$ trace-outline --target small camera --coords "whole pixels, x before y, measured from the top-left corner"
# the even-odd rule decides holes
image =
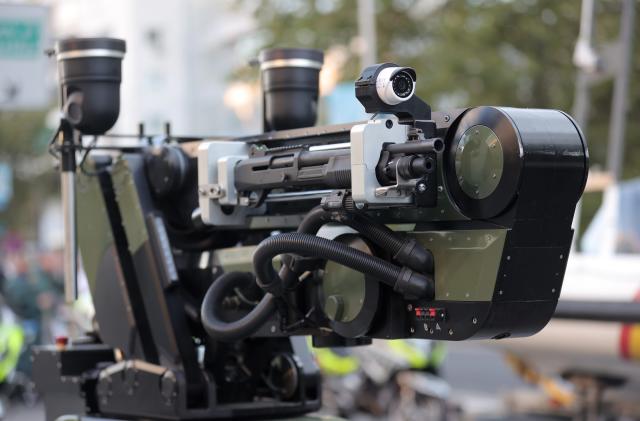
[[[380,71],[376,79],[376,90],[381,100],[389,105],[396,105],[409,99],[413,96],[415,89],[416,72],[412,68],[402,67],[386,67]]]
[[[415,94],[416,82],[416,71],[412,68],[399,66],[393,63],[382,63],[365,68],[355,83],[355,89],[356,97],[364,107],[366,112],[371,114],[382,113],[390,113],[396,115],[403,122],[420,120],[427,121],[431,119],[431,108]]]

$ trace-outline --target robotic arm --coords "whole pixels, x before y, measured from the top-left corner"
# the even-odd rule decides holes
[[[557,304],[572,237],[571,220],[587,176],[587,146],[577,124],[562,111],[484,107],[435,112],[415,94],[416,71],[388,63],[365,68],[355,85],[355,95],[372,117],[367,121],[335,126],[314,127],[321,53],[313,50],[281,49],[261,53],[265,133],[249,137],[211,140],[168,137],[164,145],[117,149],[112,155],[92,154],[76,172],[78,243],[96,307],[97,330],[85,342],[34,351],[38,387],[44,394],[49,419],[67,412],[119,418],[198,419],[262,416],[278,417],[309,412],[320,407],[319,375],[301,335],[311,335],[315,346],[363,345],[374,339],[421,338],[442,340],[497,339],[534,334],[546,325]],[[96,55],[104,40],[62,41],[57,48],[62,71],[73,65],[86,85],[63,80],[63,104],[73,99],[64,92],[82,92],[83,101],[100,101],[85,82],[98,72],[119,72],[120,57]],[[81,121],[100,121],[100,134],[112,127],[83,107],[83,114],[66,119],[76,138],[96,132]],[[67,135],[61,144],[86,149]]]

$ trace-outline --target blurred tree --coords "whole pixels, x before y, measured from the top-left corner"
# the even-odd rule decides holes
[[[580,1],[530,0],[511,1],[499,0],[452,0],[448,1],[392,0],[377,0],[378,61],[391,61],[415,67],[419,74],[418,93],[436,108],[486,104],[506,104],[519,107],[544,107],[572,110],[576,69],[571,61],[579,29]],[[349,0],[263,0],[253,9],[259,30],[255,36],[262,41],[259,47],[284,46],[314,47],[326,50],[335,45],[345,46],[350,55],[342,74],[343,80],[354,80],[359,72],[356,2]],[[593,88],[591,120],[588,127],[592,162],[599,165],[605,162],[607,124],[611,98],[611,82],[604,82]],[[597,44],[614,40],[617,36],[620,5],[618,0],[600,0],[597,12]],[[629,120],[627,164],[640,164],[640,148],[634,138],[639,121]],[[631,115],[640,111],[640,89],[631,89]],[[633,69],[635,75],[640,68],[640,42],[636,42]],[[625,176],[640,176],[640,165],[627,165]],[[636,25],[636,32],[640,35],[640,25]]]
[[[9,229],[21,232],[25,236],[30,239],[35,239],[38,219],[43,205],[49,198],[58,192],[58,180],[52,164],[52,160],[47,158],[47,143],[52,133],[44,127],[46,111],[40,111],[0,112],[0,162],[7,162],[12,166],[13,178],[13,196],[7,208],[0,212],[0,237],[3,229]]]
[[[418,73],[418,94],[436,109],[486,104],[507,104],[511,106],[556,108],[571,111],[573,103],[576,69],[571,60],[579,29],[581,1],[531,0],[508,1],[504,0],[376,0],[377,54],[379,62],[390,61],[414,67]],[[351,56],[342,72],[342,80],[354,80],[359,72],[356,1],[350,0],[262,0],[254,10],[259,29],[260,47],[281,46],[296,46],[326,49],[336,45],[344,45]],[[592,165],[605,166],[606,150],[612,90],[612,81],[606,81],[593,86],[590,120],[587,129]],[[596,46],[614,41],[619,33],[620,0],[599,0],[596,15]],[[640,119],[628,118],[624,174],[626,178],[640,176],[640,143],[636,134],[640,128]],[[629,117],[640,113],[640,91],[637,78],[640,61],[640,18],[636,20]],[[591,197],[583,207],[588,220],[599,203]]]

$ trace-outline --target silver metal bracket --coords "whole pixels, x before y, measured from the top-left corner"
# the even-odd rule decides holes
[[[398,175],[398,183],[393,186],[380,186],[376,174],[376,167],[379,161],[381,152],[385,143],[405,143],[408,138],[408,126],[400,124],[398,118],[391,114],[378,114],[366,123],[353,126],[350,133],[351,149],[352,195],[356,206],[362,207],[370,205],[405,205],[413,203],[413,196],[411,192],[415,183],[404,179]]]
[[[248,211],[247,204],[248,199],[240,197],[235,190],[234,179],[234,167],[239,160],[245,159],[249,156],[250,146],[244,142],[230,141],[211,141],[201,143],[198,149],[198,181],[199,203],[202,220],[205,224],[219,226],[245,226]],[[223,206],[230,206],[223,211]]]

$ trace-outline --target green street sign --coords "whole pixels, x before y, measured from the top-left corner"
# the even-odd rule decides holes
[[[41,38],[41,29],[40,22],[27,20],[0,19],[0,57],[7,59],[31,59],[42,53]]]

